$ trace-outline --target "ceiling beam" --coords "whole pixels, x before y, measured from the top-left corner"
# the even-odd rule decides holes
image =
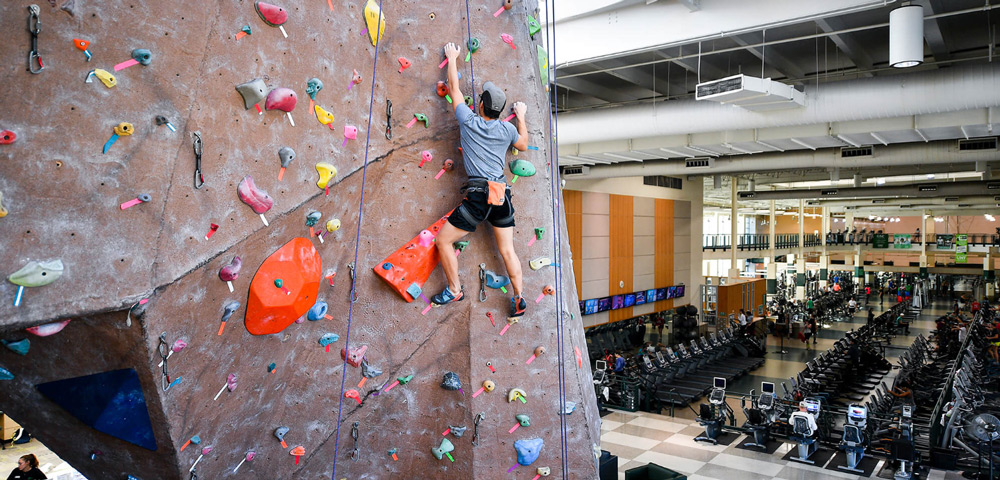
[[[766,64],[770,65],[781,73],[785,78],[796,78],[800,79],[806,76],[805,72],[793,62],[779,52],[773,47],[770,48],[766,47],[751,47],[746,49],[751,53]],[[747,35],[737,35],[729,37],[739,45],[745,47],[757,41],[751,42],[746,39]]]
[[[658,89],[654,88],[654,84],[658,84],[663,87],[667,84],[667,80],[662,78],[656,78],[654,82],[654,76],[647,74],[641,70],[642,66],[641,67],[625,68],[607,71],[606,73],[619,79],[626,81],[634,86],[647,92],[646,97],[663,95]],[[613,59],[602,62],[586,64],[597,70],[603,69],[620,67],[629,63],[621,59]]]
[[[636,96],[626,94],[620,89],[610,89],[589,80],[583,77],[573,77],[571,78],[557,78],[557,85],[564,88],[607,102],[628,102],[637,100]]]
[[[679,2],[686,7],[692,12],[696,12],[701,10],[701,0],[679,0]],[[654,2],[657,0],[647,0],[647,5]]]
[[[924,20],[924,37],[933,55],[935,61],[947,61],[951,59],[950,52],[946,44],[937,18]],[[940,0],[928,0],[923,3],[925,17],[935,15],[943,10]]]
[[[854,64],[860,70],[872,70],[874,62],[867,53],[864,46],[849,36],[849,34],[833,34],[829,36],[837,46]],[[838,18],[817,19],[816,23],[824,33],[828,33],[840,30],[846,29],[845,24]],[[862,76],[870,77],[871,73],[867,73]]]
[[[698,45],[690,45],[678,47],[678,54],[674,56],[669,55],[661,50],[656,53],[663,58],[671,60],[676,64],[693,73],[697,76],[699,71],[699,60],[697,56],[693,57],[681,59],[673,59],[678,56],[691,55],[697,55]],[[700,60],[701,81],[710,81],[715,80],[729,76],[728,72],[714,65],[708,61],[709,57],[705,57]]]
[[[559,108],[563,110],[575,108],[593,107],[607,104],[608,102],[604,100],[581,93],[560,87],[555,89],[558,102],[554,102]]]

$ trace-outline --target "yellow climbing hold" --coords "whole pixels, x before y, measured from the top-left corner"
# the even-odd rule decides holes
[[[106,87],[110,88],[114,87],[117,83],[115,76],[109,72],[105,70],[101,69],[95,69],[94,73],[97,77]]]
[[[341,225],[341,221],[338,219],[330,219],[326,224],[326,228],[328,232],[334,232],[340,229]]]
[[[3,196],[1,191],[0,194],[0,218],[4,217],[8,214],[8,210],[2,205],[2,200]]]
[[[319,105],[315,105],[315,110],[316,116],[319,122],[324,125],[329,125],[333,123],[335,119],[334,115],[324,109]]]
[[[321,189],[325,189],[330,181],[337,173],[337,169],[333,165],[326,163],[316,163],[316,169],[320,177],[316,185]]]
[[[374,0],[368,0],[364,10],[365,17],[368,31],[372,45],[375,47],[379,37],[384,36],[385,24],[385,18],[378,5]]]
[[[118,125],[114,127],[114,133],[120,136],[128,136],[132,134],[134,130],[133,124],[127,122],[123,122]]]

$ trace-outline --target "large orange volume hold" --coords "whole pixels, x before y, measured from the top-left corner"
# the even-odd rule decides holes
[[[279,333],[308,311],[316,302],[321,278],[322,260],[310,240],[298,236],[269,256],[257,270],[251,283],[247,309],[245,317],[245,325],[250,334],[261,335]]]
[[[381,263],[373,268],[374,272],[385,281],[409,303],[420,295],[423,286],[440,261],[440,257],[436,245],[432,242],[422,246],[419,234],[389,256]],[[450,212],[426,229],[434,238],[443,226],[451,212]]]

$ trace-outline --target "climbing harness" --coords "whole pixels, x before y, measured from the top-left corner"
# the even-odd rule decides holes
[[[486,264],[482,262],[479,266],[480,269],[479,274],[480,287],[479,298],[480,302],[485,302],[487,298],[485,287],[486,277]]]
[[[28,29],[31,35],[31,49],[29,53],[27,70],[33,74],[39,74],[44,68],[41,58],[38,52],[38,35],[40,32],[40,22],[39,17],[40,13],[40,9],[38,5],[33,4],[28,7],[29,12],[28,23]],[[37,63],[37,69],[35,68]]]
[[[168,371],[167,359],[168,359],[170,348],[166,341],[166,333],[162,333],[159,338],[158,351],[162,360],[162,373],[161,380],[162,388],[165,392],[168,389],[170,381]]]
[[[351,458],[355,461],[357,461],[359,457],[358,439],[359,435],[358,428],[359,430],[359,422],[354,422],[352,427],[351,436],[355,445],[351,454]]]
[[[197,131],[193,133],[194,138],[193,142],[193,146],[195,157],[194,188],[199,189],[205,184],[202,173],[202,157],[203,145],[200,132]]]
[[[472,439],[472,443],[475,447],[479,445],[480,436],[478,430],[479,424],[485,418],[484,412],[479,414],[475,417],[474,426],[474,434]]]
[[[391,100],[387,99],[386,102],[386,128],[385,135],[387,139],[392,140],[392,122],[391,124],[392,116],[392,104]]]

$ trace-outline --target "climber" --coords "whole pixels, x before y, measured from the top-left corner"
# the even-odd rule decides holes
[[[499,252],[505,263],[513,291],[509,316],[514,317],[524,315],[526,303],[522,296],[522,269],[513,245],[514,208],[511,202],[511,193],[504,173],[505,155],[511,146],[522,151],[528,150],[528,136],[525,120],[526,104],[516,101],[513,106],[517,127],[499,119],[505,109],[506,97],[503,91],[491,82],[486,81],[479,99],[479,117],[463,101],[455,101],[453,105],[458,123],[465,168],[469,179],[464,187],[465,197],[462,202],[449,217],[448,221],[437,235],[436,242],[448,284],[441,293],[431,299],[438,306],[465,299],[459,277],[458,264],[453,243],[475,230],[477,225],[487,219],[492,226]],[[443,49],[448,62],[448,82],[453,99],[465,98],[459,87],[457,60],[460,49],[453,43],[448,43]]]

